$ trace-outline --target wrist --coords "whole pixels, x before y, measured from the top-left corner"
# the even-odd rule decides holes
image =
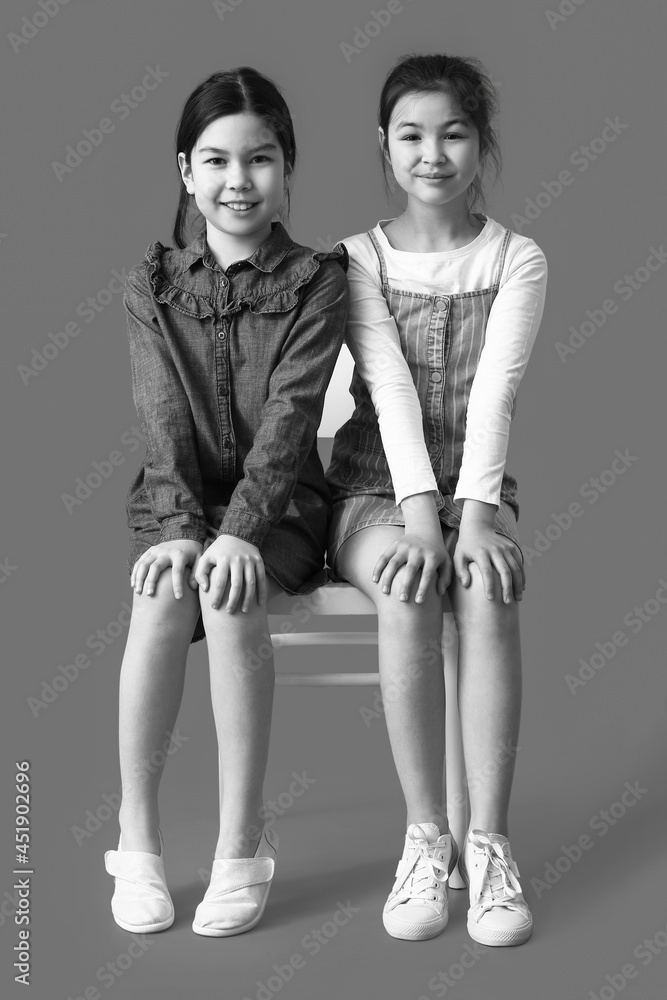
[[[400,506],[404,517],[406,533],[432,530],[437,527],[439,531],[439,519],[435,502],[435,494],[432,490],[430,492],[411,495],[402,500]]]
[[[498,509],[497,505],[473,499],[464,499],[462,503],[463,507],[461,518],[461,527],[470,526],[481,526],[494,527],[496,514]]]

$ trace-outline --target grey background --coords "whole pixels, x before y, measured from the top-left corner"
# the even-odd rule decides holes
[[[119,293],[87,324],[75,309],[140,259],[154,239],[168,244],[179,189],[171,141],[182,103],[198,81],[218,69],[250,63],[279,82],[294,116],[299,155],[290,232],[302,244],[327,245],[401,211],[385,202],[376,152],[375,112],[382,81],[396,57],[409,52],[444,51],[478,56],[500,88],[504,183],[491,192],[487,212],[505,225],[566,168],[575,179],[521,231],[543,247],[551,272],[544,320],[519,395],[507,466],[518,479],[524,547],[577,500],[585,512],[530,564],[522,617],[525,697],[511,821],[512,844],[535,920],[534,937],[520,949],[489,949],[445,994],[460,1000],[583,998],[610,996],[622,966],[633,962],[638,974],[620,989],[626,999],[659,1000],[667,977],[667,948],[644,965],[633,949],[667,927],[664,843],[665,617],[663,607],[634,634],[622,619],[654,596],[667,571],[664,508],[664,276],[659,270],[625,302],[612,287],[664,240],[664,15],[658,2],[565,2],[566,17],[550,26],[546,3],[413,0],[348,63],[340,49],[383,3],[242,0],[220,17],[211,3],[68,2],[15,53],[8,36],[40,7],[8,0],[2,10],[3,163],[4,191],[0,241],[3,275],[2,449],[4,474],[0,599],[4,641],[1,867],[1,993],[53,1000],[81,997],[88,986],[114,998],[250,997],[296,952],[307,962],[277,994],[294,1000],[379,997],[400,1000],[439,996],[427,983],[458,961],[467,942],[465,893],[450,894],[452,915],[444,936],[414,944],[388,938],[379,919],[402,845],[404,813],[382,718],[365,726],[359,708],[372,705],[373,689],[277,689],[266,797],[275,799],[304,770],[316,783],[279,818],[280,860],[266,915],[257,930],[228,940],[198,939],[189,928],[215,841],[217,770],[205,643],[192,647],[178,732],[186,739],[167,765],[161,801],[167,870],[176,903],[177,921],[108,986],[95,979],[97,969],[125,954],[130,938],[112,921],[103,852],[117,845],[116,813],[78,845],[72,830],[118,790],[117,689],[126,628],[98,655],[86,645],[89,636],[116,620],[131,595],[126,567],[125,491],[144,451],[122,436],[135,424],[123,307]],[[13,984],[12,950],[18,936],[11,915],[14,760],[32,763],[33,973],[30,991]],[[563,364],[554,347],[610,297],[619,310]],[[621,628],[630,641],[574,695],[564,680]],[[92,663],[36,718],[27,703],[77,655],[87,652]],[[60,182],[51,166],[106,116],[115,130]],[[68,322],[79,320],[81,333],[25,385],[18,370]],[[69,515],[62,497],[116,449],[123,462]],[[169,75],[123,120],[109,108],[156,64]],[[569,161],[574,151],[599,136],[608,116],[629,126],[584,171]],[[616,448],[637,458],[593,505],[579,494],[585,483],[611,466]],[[300,942],[349,899],[358,912],[313,956]],[[594,846],[540,895],[533,882],[585,833]],[[619,800],[627,781],[647,790],[602,837],[596,815]],[[278,669],[308,667],[307,652],[278,657]],[[346,653],[359,669],[375,669],[371,650]]]

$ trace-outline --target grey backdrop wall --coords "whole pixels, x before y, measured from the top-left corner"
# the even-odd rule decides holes
[[[14,981],[19,929],[30,927],[32,997],[252,997],[510,998],[662,998],[667,977],[664,832],[666,550],[664,461],[665,269],[664,9],[657,0],[507,2],[240,0],[188,3],[7,0],[2,10],[4,194],[0,238],[3,278],[2,450],[4,477],[0,572],[4,646],[0,936],[3,944],[2,995],[27,995]],[[372,689],[277,691],[267,796],[275,798],[298,772],[314,783],[278,820],[282,857],[266,918],[255,932],[224,941],[195,939],[189,927],[214,843],[217,775],[204,643],[192,648],[177,742],[163,782],[162,817],[178,915],[174,929],[133,948],[111,918],[103,852],[117,845],[117,688],[131,598],[126,562],[125,491],[144,451],[133,405],[121,289],[123,277],[155,239],[168,244],[178,191],[171,139],[183,101],[197,83],[215,69],[250,63],[280,83],[294,116],[299,154],[290,231],[299,242],[324,247],[401,211],[385,202],[376,150],[375,108],[384,76],[398,55],[443,50],[480,57],[500,89],[504,182],[490,194],[489,215],[538,241],[550,264],[545,316],[519,396],[507,464],[518,478],[529,584],[522,609],[525,697],[512,818],[512,842],[536,921],[534,939],[521,949],[467,953],[464,893],[454,897],[451,925],[441,938],[412,946],[386,937],[379,916],[401,848],[404,815],[382,719],[366,726],[359,709],[372,703]],[[15,762],[30,761],[30,923],[15,923],[24,906],[15,887]],[[350,898],[355,914],[317,949],[304,940]],[[306,963],[288,973],[294,952]]]

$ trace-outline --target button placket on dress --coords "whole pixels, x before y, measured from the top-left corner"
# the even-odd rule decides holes
[[[447,375],[447,362],[451,337],[448,321],[449,313],[449,296],[434,296],[429,329],[429,372],[425,413],[427,432],[427,446],[436,478],[440,479],[443,461],[443,447],[444,439],[442,414],[444,410],[444,400]]]
[[[231,284],[230,280],[212,256],[206,255],[203,263],[218,274],[218,292],[217,297],[214,336],[214,346],[216,389],[219,419],[221,448],[219,457],[220,473],[223,479],[231,479],[235,471],[236,451],[231,412],[230,369],[230,335],[233,313],[228,307]]]

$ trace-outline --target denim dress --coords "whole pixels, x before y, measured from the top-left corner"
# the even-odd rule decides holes
[[[325,554],[332,501],[317,449],[316,437],[326,392],[344,336],[348,306],[347,252],[342,243],[325,253],[294,243],[280,222],[275,222],[269,237],[252,255],[223,269],[214,259],[203,232],[184,249],[171,249],[157,242],[150,246],[143,261],[128,274],[124,298],[128,323],[133,398],[146,444],[146,454],[129,487],[126,503],[127,524],[131,531],[128,573],[148,547],[173,539],[194,539],[205,549],[221,534],[232,534],[259,547],[267,572],[289,593],[307,593],[326,582]],[[201,640],[205,634],[201,612],[190,642]]]
[[[512,231],[506,230],[497,258],[494,280],[488,288],[454,294],[430,294],[393,288],[388,281],[385,259],[374,231],[367,231],[379,258],[382,292],[397,326],[402,352],[407,361],[422,409],[424,438],[439,491],[435,502],[441,523],[458,529],[462,510],[453,502],[463,455],[468,398],[484,344],[487,321],[497,293]],[[390,471],[383,447],[379,424],[369,390],[355,367],[350,388],[356,404],[352,416],[335,434],[331,462],[326,474],[334,501],[328,555],[329,565],[335,570],[335,560],[342,543],[359,529],[378,524],[404,525],[404,517],[395,500]],[[520,546],[517,525],[519,511],[516,479],[504,472],[502,479],[500,501],[495,518],[495,530]]]

